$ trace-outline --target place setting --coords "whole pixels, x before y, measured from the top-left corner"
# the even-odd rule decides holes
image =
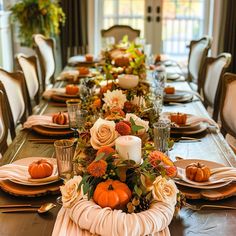
[[[74,67],[84,65],[88,66],[92,66],[97,63],[101,62],[101,60],[93,55],[91,54],[87,54],[85,55],[80,55],[74,56],[70,58],[69,59],[67,65],[68,63],[68,66]]]
[[[189,114],[178,112],[165,112],[161,114],[161,117],[165,118],[170,120],[171,132],[171,134],[176,135],[184,135],[189,136],[202,133],[207,130],[208,126],[215,127],[217,130],[218,125],[212,120],[207,118],[202,117],[191,114]]]
[[[164,103],[168,103],[167,104],[172,102],[181,103],[188,102],[192,101],[193,97],[193,94],[189,93],[188,91],[178,90],[171,86],[168,86],[164,88],[164,92],[163,99]]]
[[[57,162],[55,158],[45,157],[27,157],[15,161],[9,164],[0,167],[0,186],[2,190],[16,196],[34,197],[41,196],[48,194],[55,194],[59,192],[59,186],[62,184],[59,177],[58,173]]]
[[[31,129],[37,133],[44,136],[52,137],[65,136],[72,135],[73,131],[72,132],[69,126],[69,122],[68,113],[66,112],[59,112],[57,113],[41,115],[33,115],[28,117],[27,121],[23,124],[23,128],[26,129]]]
[[[209,200],[218,200],[229,197],[235,194],[236,190],[236,182],[235,184],[236,176],[236,168],[227,166],[213,161],[204,160],[200,159],[181,159],[174,162],[174,163],[177,168],[177,174],[174,180],[178,185],[180,190],[185,194],[186,198],[193,199],[198,199],[203,198]]]

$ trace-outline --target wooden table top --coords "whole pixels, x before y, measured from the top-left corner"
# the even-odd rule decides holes
[[[236,223],[235,225],[236,214],[236,210],[218,210],[192,211],[183,207],[180,212],[178,217],[173,219],[169,227],[172,236],[193,235],[210,235],[214,236],[219,235],[234,235],[236,230]],[[227,166],[232,166],[236,167],[236,158],[221,134],[207,130],[202,137],[202,141],[193,143],[176,143],[172,151],[170,151],[170,156],[174,161],[176,154],[185,158],[193,158],[209,160],[221,163]],[[60,207],[59,205],[48,213],[41,215],[34,213],[0,213],[0,220],[1,224],[0,231],[0,236],[8,236],[12,235],[21,236],[47,236],[51,235],[56,217]],[[30,138],[39,138],[39,135],[28,130],[21,130],[0,161],[0,165],[6,164],[18,159],[34,156],[51,157],[54,151],[53,144],[40,144],[29,141]],[[173,111],[184,112],[209,117],[209,116],[201,102],[195,101],[179,105],[165,106],[163,111]],[[12,196],[0,190],[0,204],[23,203],[43,203],[51,201],[55,202],[56,196],[49,196],[33,198],[22,198]],[[65,110],[65,107],[56,107],[43,100],[38,113],[50,113]],[[236,196],[216,202],[221,204],[225,203],[236,207]],[[173,82],[174,86],[182,90],[191,90],[186,82]],[[192,203],[204,203],[204,200],[196,200]]]

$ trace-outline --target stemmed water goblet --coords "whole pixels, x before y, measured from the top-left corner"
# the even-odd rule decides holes
[[[75,144],[73,140],[65,139],[63,140],[56,140],[54,143],[55,154],[57,162],[58,174],[60,178],[64,181],[68,180],[73,177],[73,159],[75,151]],[[62,204],[62,198],[61,196],[57,198],[57,202],[60,204]]]
[[[78,128],[79,124],[78,119],[78,113],[80,110],[81,105],[81,101],[78,99],[70,99],[66,101],[68,113],[69,122],[69,126],[71,130],[73,130],[75,139],[77,136],[78,138]]]

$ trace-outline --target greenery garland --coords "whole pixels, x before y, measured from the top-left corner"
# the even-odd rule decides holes
[[[57,0],[21,0],[9,9],[12,11],[13,21],[19,23],[19,37],[22,45],[28,46],[32,46],[32,35],[38,33],[42,34],[47,37],[58,35],[60,32],[60,24],[65,24],[65,15],[62,9],[59,5]]]

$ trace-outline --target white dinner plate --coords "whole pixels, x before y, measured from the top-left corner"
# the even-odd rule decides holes
[[[32,179],[31,181],[31,178],[28,172],[27,170],[27,172],[29,179],[28,181],[12,180],[9,181],[22,185],[33,186],[38,186],[50,184],[58,181],[59,179],[58,175],[56,159],[55,158],[43,157],[27,157],[29,158],[25,158],[17,160],[13,162],[15,164],[24,166],[28,166],[33,162],[37,161],[41,159],[45,159],[52,163],[54,168],[52,176],[41,179]],[[51,177],[55,177],[52,181]],[[36,182],[39,181],[41,182]]]
[[[211,169],[215,168],[224,167],[224,165],[216,162],[206,160],[194,159],[186,159],[182,160],[179,160],[174,162],[174,165],[179,168],[185,170],[186,167],[190,164],[196,162],[198,162],[207,166]],[[192,184],[186,182],[180,179],[174,179],[174,181],[178,184],[189,187],[193,188],[202,189],[213,189],[222,187],[227,185],[233,181],[230,181],[218,183],[212,183],[208,185],[197,185],[198,184],[196,181],[196,185]]]

